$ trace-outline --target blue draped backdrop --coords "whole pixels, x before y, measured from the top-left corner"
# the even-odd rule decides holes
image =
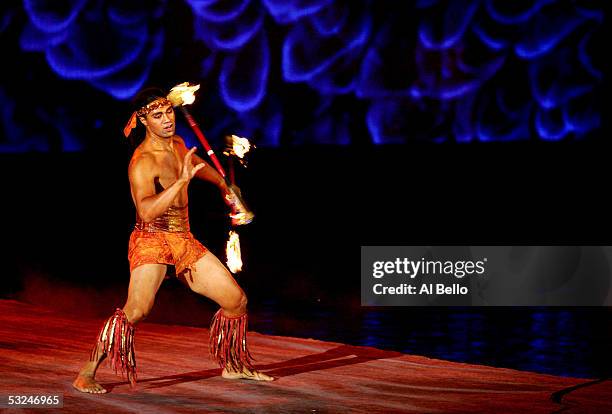
[[[232,133],[249,137],[259,146],[275,147],[317,144],[345,145],[535,140],[540,141],[585,140],[596,135],[601,123],[599,97],[602,81],[601,55],[603,5],[598,1],[564,0],[415,0],[411,1],[259,0],[187,0],[171,1],[68,0],[8,0],[0,4],[0,43],[5,54],[0,92],[0,152],[55,151],[78,151],[101,145],[100,140],[121,139],[120,131],[128,115],[129,100],[142,86],[155,85],[168,88],[185,80],[202,84],[201,93],[193,109],[212,141],[219,143],[223,134]],[[189,130],[182,124],[178,131],[192,141]]]

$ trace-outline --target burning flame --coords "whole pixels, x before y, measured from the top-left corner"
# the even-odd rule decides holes
[[[239,236],[237,232],[230,230],[226,248],[227,265],[232,273],[236,273],[242,270],[242,265]]]
[[[226,135],[226,146],[223,154],[229,157],[236,156],[238,160],[243,167],[246,167],[246,161],[244,158],[245,154],[249,152],[251,149],[256,147],[255,145],[250,143],[249,139],[233,135]]]
[[[232,135],[232,149],[234,154],[240,158],[243,158],[246,153],[251,149],[251,145],[248,139],[236,136],[237,135]]]
[[[172,88],[166,98],[171,101],[173,106],[179,106],[192,104],[195,100],[195,93],[200,87],[200,85],[192,85],[187,82],[182,83],[177,85]]]

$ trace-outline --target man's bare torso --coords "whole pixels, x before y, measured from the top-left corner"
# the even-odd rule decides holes
[[[146,171],[143,171],[154,186],[157,181],[165,189],[172,185],[178,178],[181,170],[184,157],[187,151],[181,139],[177,137],[172,137],[172,149],[161,148],[144,142],[140,145],[135,150],[130,163],[130,168],[136,165],[139,169],[137,161],[141,157],[146,157],[151,160]],[[188,203],[188,198],[187,187],[185,186],[176,197],[172,205],[178,207],[185,207]]]

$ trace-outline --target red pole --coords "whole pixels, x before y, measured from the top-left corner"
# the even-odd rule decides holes
[[[230,191],[236,199],[239,206],[238,209],[246,215],[248,216],[238,224],[247,224],[251,222],[254,215],[247,207],[240,193],[229,179],[215,154],[195,120],[187,110],[184,105],[181,105],[181,109],[190,126],[206,150],[208,154],[219,173],[224,179]]]
[[[189,124],[192,129],[204,147],[207,153],[212,160],[216,168],[220,174],[225,180],[228,185],[230,184],[227,177],[225,172],[214,152],[206,139],[198,125],[194,119],[184,106],[181,106],[181,109]]]
[[[235,184],[235,172],[233,159],[231,155],[228,157],[229,167],[229,178],[231,183],[234,184]]]

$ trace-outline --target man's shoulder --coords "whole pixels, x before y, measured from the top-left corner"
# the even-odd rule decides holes
[[[185,143],[183,139],[183,138],[178,135],[174,135],[172,139],[173,139],[174,143],[180,145],[181,147],[185,147]]]
[[[129,166],[130,171],[137,169],[145,168],[149,168],[156,164],[156,160],[155,155],[148,151],[138,148],[134,152],[130,161]]]

